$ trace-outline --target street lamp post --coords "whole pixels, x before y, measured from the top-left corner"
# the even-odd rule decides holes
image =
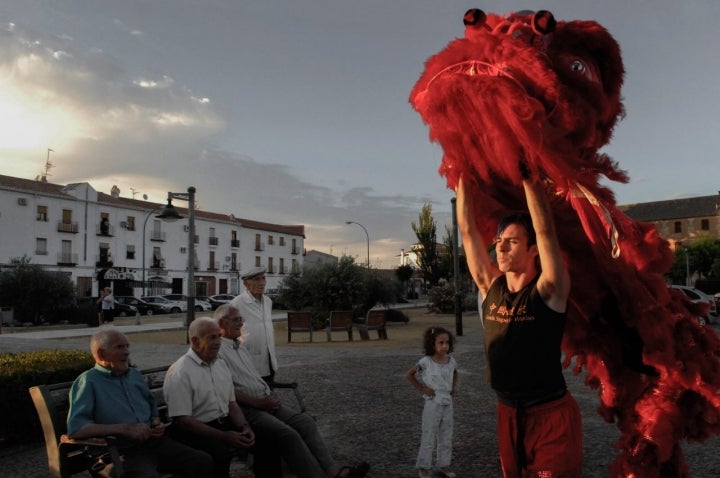
[[[459,239],[457,217],[456,198],[451,198],[451,204],[453,228],[452,243],[454,280],[455,290],[455,314],[456,336],[463,336],[462,301],[460,264],[459,259]]]
[[[689,260],[689,256],[688,249],[684,248],[685,259],[686,265],[686,286],[690,286],[690,277]]]
[[[159,212],[162,208],[158,207],[148,212],[143,224],[142,241],[142,287],[143,291],[142,296],[147,296],[146,285],[146,228],[148,220],[153,213]],[[140,325],[140,319],[138,314],[136,317],[136,325]]]
[[[193,187],[189,187],[186,193],[178,193],[168,192],[167,204],[161,213],[157,217],[162,219],[171,220],[176,220],[182,218],[172,204],[173,199],[183,200],[188,202],[188,238],[187,285],[187,306],[186,317],[184,326],[188,329],[195,317],[195,304],[194,265],[195,224],[194,220],[195,210],[195,195],[196,189]],[[189,343],[189,334],[186,338]]]
[[[162,207],[158,207],[158,208],[151,210],[147,215],[144,221],[142,237],[143,242],[142,247],[142,276],[143,296],[147,296],[146,285],[146,228],[148,220],[152,214],[161,211]]]
[[[355,224],[361,227],[365,233],[367,241],[367,260],[366,267],[369,268],[370,266],[370,241],[368,232],[366,228],[361,224],[357,222],[351,221],[346,221],[346,224]]]

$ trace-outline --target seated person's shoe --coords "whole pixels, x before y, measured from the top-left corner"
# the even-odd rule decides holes
[[[422,468],[418,470],[418,474],[419,478],[431,478],[431,473],[429,469],[422,469]]]
[[[448,467],[444,467],[440,468],[437,468],[436,471],[441,475],[447,478],[455,478],[456,474],[455,473],[450,471]]]

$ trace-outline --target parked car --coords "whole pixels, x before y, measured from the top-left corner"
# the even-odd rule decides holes
[[[221,305],[229,303],[236,297],[230,294],[218,294],[208,297],[204,297],[204,300],[207,300],[212,306],[214,311]]]
[[[677,285],[673,285],[670,287],[681,291],[694,303],[702,302],[708,304],[709,308],[707,316],[698,318],[701,324],[709,323],[711,324],[717,322],[718,316],[716,303],[714,299],[698,289],[693,287]]]
[[[161,306],[165,313],[178,313],[187,311],[187,303],[168,299],[162,296],[145,296],[141,298],[142,300],[149,303]]]
[[[115,310],[114,317],[121,317],[134,316],[137,314],[138,310],[136,306],[118,300],[118,297],[115,297]],[[91,297],[90,302],[95,305],[97,312],[97,307],[100,307],[96,304],[100,297]]]
[[[135,307],[141,315],[150,315],[166,313],[166,311],[163,307],[143,301],[144,300],[131,296],[114,296],[117,303],[130,305]]]
[[[213,306],[209,302],[202,300],[197,296],[195,299],[195,310],[200,312],[213,310]],[[187,296],[183,294],[168,294],[161,296],[167,299],[176,301],[183,302],[187,305]]]

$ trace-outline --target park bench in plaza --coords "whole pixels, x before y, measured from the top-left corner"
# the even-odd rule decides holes
[[[288,343],[291,343],[291,336],[293,332],[309,332],[309,341],[312,342],[313,325],[312,320],[312,313],[310,312],[289,311],[287,314],[287,321]]]
[[[346,332],[349,341],[353,341],[353,315],[352,311],[331,311],[328,320],[326,329],[327,337],[327,341],[332,341],[332,332]]]
[[[370,340],[369,331],[376,330],[378,335],[378,339],[386,340],[388,338],[386,326],[386,310],[382,309],[372,309],[368,311],[364,322],[359,324],[355,324],[356,327],[362,340]]]

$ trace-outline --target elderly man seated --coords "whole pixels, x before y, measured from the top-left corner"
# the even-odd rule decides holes
[[[117,439],[118,446],[123,457],[123,467],[126,476],[139,477],[158,477],[162,473],[170,473],[182,477],[203,477],[212,472],[213,462],[208,454],[194,449],[173,440],[165,435],[166,428],[159,418],[155,401],[142,374],[136,369],[129,366],[129,342],[125,335],[113,328],[101,328],[91,336],[90,346],[96,365],[79,376],[72,385],[69,397],[70,404],[67,422],[68,435],[74,439],[82,439],[113,436]],[[103,469],[103,476],[111,476],[112,464]]]
[[[235,396],[258,439],[277,444],[274,452],[283,458],[293,473],[302,478],[360,478],[366,475],[369,469],[368,463],[362,463],[354,467],[340,465],[335,462],[319,431],[313,418],[283,405],[280,400],[272,391],[255,366],[250,354],[240,342],[243,320],[238,309],[228,304],[219,306],[214,315],[222,337],[219,355],[229,365],[235,389]],[[263,468],[261,477],[266,478],[280,476],[280,469]],[[260,457],[264,463],[272,462],[272,457]],[[279,465],[279,460],[275,457],[275,463]]]
[[[224,361],[217,357],[220,346],[220,332],[217,324],[212,318],[202,317],[193,321],[189,326],[190,350],[169,367],[163,386],[163,391],[174,426],[173,436],[180,441],[198,449],[206,451],[213,456],[215,477],[228,477],[232,457],[238,450],[249,449],[255,444],[255,436],[235,399],[231,373]]]

